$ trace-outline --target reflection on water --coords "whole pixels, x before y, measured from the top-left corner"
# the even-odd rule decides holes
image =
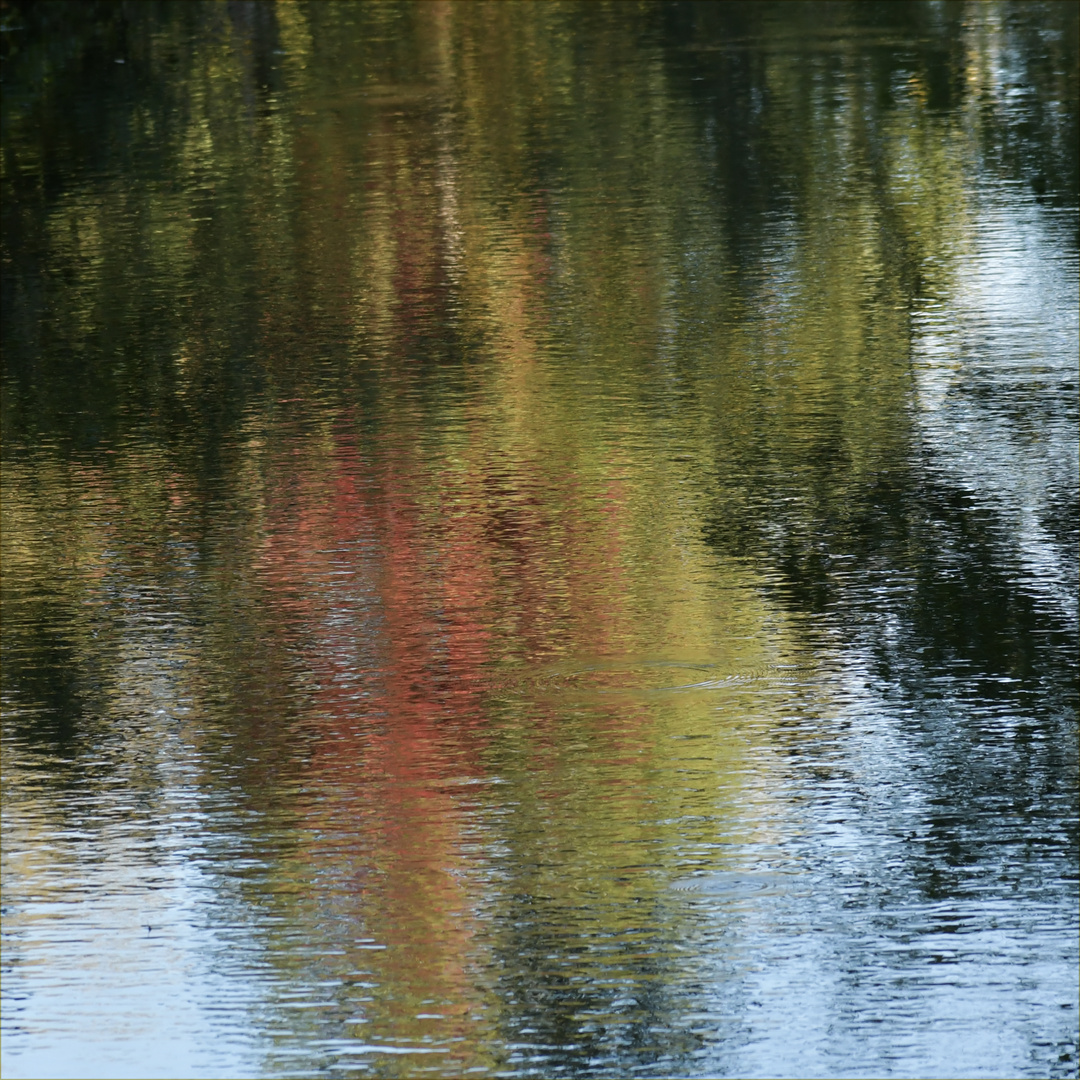
[[[484,1075],[1074,1075],[1077,1067],[1077,10],[1075,5],[188,4],[138,7],[4,5],[3,188],[3,1067],[5,1076]]]

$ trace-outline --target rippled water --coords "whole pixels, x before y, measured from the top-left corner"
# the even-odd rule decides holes
[[[111,6],[3,5],[3,1074],[13,1076],[1075,1076],[1078,1062],[1077,521],[1077,4],[185,4]]]

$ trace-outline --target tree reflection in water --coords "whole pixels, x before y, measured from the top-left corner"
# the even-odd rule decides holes
[[[1075,4],[205,4],[4,6],[3,230],[4,1074],[73,1075],[91,1058],[107,1074],[590,1075],[1073,1074],[1076,1052],[1077,12]]]

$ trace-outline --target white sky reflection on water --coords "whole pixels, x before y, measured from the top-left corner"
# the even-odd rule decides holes
[[[986,187],[976,194],[978,215],[971,232],[975,246],[958,260],[957,279],[946,301],[928,303],[914,314],[915,338],[913,352],[918,423],[942,473],[1001,518],[1002,534],[1009,536],[1031,586],[1045,593],[1077,624],[1077,561],[1048,536],[1041,521],[1049,497],[1080,482],[1080,449],[1076,440],[1080,298],[1076,250],[1066,238],[1078,228],[1075,211],[1047,211],[1012,186]]]

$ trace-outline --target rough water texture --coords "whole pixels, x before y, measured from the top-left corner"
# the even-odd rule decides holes
[[[3,1076],[1067,1077],[1078,1071],[1077,498],[1077,4],[203,3],[2,6]]]

